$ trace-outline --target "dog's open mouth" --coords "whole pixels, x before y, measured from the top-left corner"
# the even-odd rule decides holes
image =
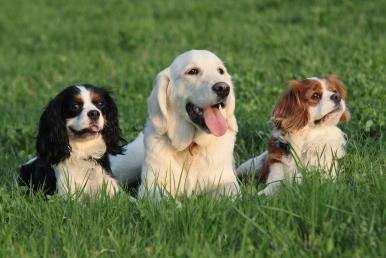
[[[221,112],[221,109],[225,107],[225,102],[220,102],[214,105],[203,108],[197,106],[190,102],[186,104],[186,110],[192,122],[194,123],[204,130],[216,136],[221,136],[225,134],[228,128],[226,119]]]
[[[321,124],[327,120],[331,115],[341,110],[341,106],[339,104],[339,106],[328,113],[321,118],[317,120],[314,121],[314,124],[317,125]]]
[[[90,124],[88,127],[81,130],[77,130],[71,127],[69,127],[71,131],[74,135],[78,137],[82,137],[88,135],[93,135],[97,134],[101,132],[101,128],[98,125],[94,124]]]

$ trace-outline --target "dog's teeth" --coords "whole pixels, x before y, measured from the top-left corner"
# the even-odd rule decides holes
[[[201,112],[199,107],[195,106],[194,109],[194,110],[196,113],[200,113]]]

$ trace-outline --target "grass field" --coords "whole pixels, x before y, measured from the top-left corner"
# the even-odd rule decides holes
[[[267,1],[176,1],[42,1],[0,0],[0,257],[270,257],[386,257],[386,133],[386,1]],[[237,95],[236,113],[240,129],[235,150],[237,164],[264,149],[270,133],[269,119],[271,108],[289,80],[331,73],[338,74],[347,87],[352,121],[342,127],[349,136],[348,153],[341,163],[344,171],[336,183],[323,180],[315,173],[306,173],[304,184],[291,186],[272,198],[258,198],[256,186],[247,185],[243,189],[243,197],[233,202],[229,200],[213,200],[208,197],[196,197],[184,200],[182,209],[176,209],[173,201],[163,201],[158,208],[149,202],[130,203],[124,193],[111,200],[102,198],[93,201],[77,202],[54,197],[47,202],[38,197],[25,198],[15,185],[18,165],[34,155],[34,145],[38,118],[49,99],[67,85],[85,82],[106,86],[112,89],[119,106],[121,127],[126,139],[131,141],[143,128],[147,112],[146,103],[155,75],[181,53],[191,48],[211,50],[223,59],[233,77]]]

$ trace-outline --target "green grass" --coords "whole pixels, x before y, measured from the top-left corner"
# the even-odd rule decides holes
[[[382,0],[369,1],[188,1],[51,1],[0,0],[0,237],[0,257],[130,257],[134,256],[183,257],[386,257],[386,144],[385,140],[386,104],[386,2]],[[236,113],[240,129],[235,150],[237,164],[263,150],[270,132],[269,119],[271,108],[289,80],[331,73],[338,74],[347,87],[352,120],[348,125],[342,125],[349,138],[347,156],[341,161],[344,172],[335,184],[324,180],[314,173],[306,174],[304,184],[289,186],[273,198],[258,198],[256,186],[248,185],[243,188],[244,196],[235,201],[195,197],[185,200],[181,209],[176,209],[173,201],[163,201],[158,208],[149,202],[131,203],[123,193],[111,200],[104,198],[82,202],[70,201],[55,197],[47,202],[38,197],[24,197],[15,185],[18,165],[34,155],[34,145],[38,118],[49,99],[69,84],[87,82],[111,88],[119,105],[121,126],[126,139],[131,140],[143,128],[147,112],[146,103],[155,75],[181,53],[191,48],[211,50],[224,60],[233,78],[237,94]]]

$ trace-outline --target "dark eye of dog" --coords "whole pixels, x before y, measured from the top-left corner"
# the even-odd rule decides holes
[[[218,72],[222,75],[224,74],[224,70],[222,68],[218,68]]]
[[[333,93],[337,93],[337,90],[333,90]]]
[[[71,107],[72,110],[77,111],[81,110],[82,106],[80,103],[73,103]]]
[[[320,100],[321,98],[321,94],[319,93],[315,93],[310,97],[314,100]]]
[[[103,108],[105,103],[102,101],[98,101],[94,104],[100,109]]]
[[[194,68],[190,69],[187,73],[187,74],[192,75],[198,75],[200,71],[198,68]]]

